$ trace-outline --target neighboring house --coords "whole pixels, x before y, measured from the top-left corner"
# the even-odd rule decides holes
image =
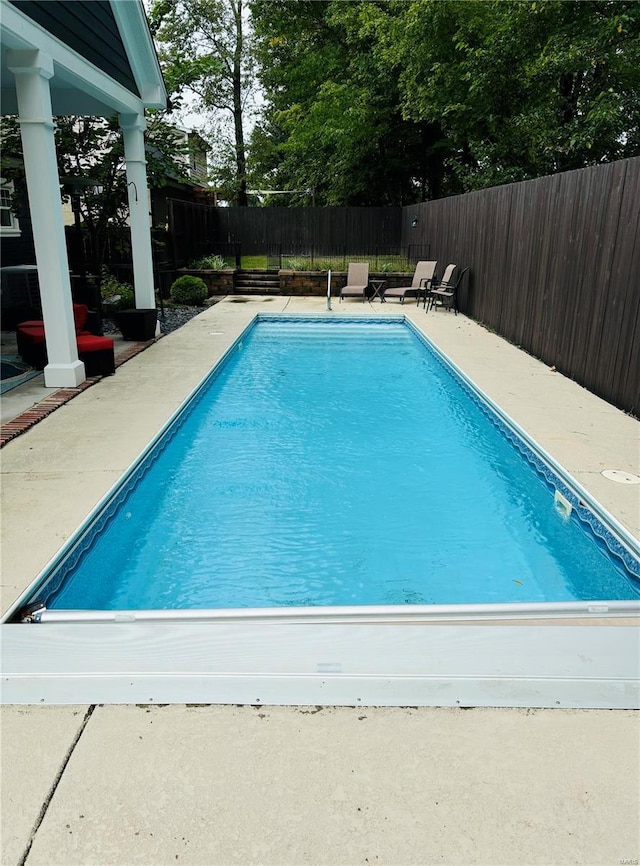
[[[78,360],[72,309],[70,281],[54,143],[54,119],[56,115],[117,116],[123,132],[129,199],[135,294],[137,307],[155,307],[155,298],[147,197],[136,192],[147,188],[144,134],[144,108],[166,108],[166,91],[141,0],[0,0],[0,38],[3,62],[0,71],[2,113],[19,115],[26,180],[47,345],[48,363],[44,373],[47,387],[71,387],[85,380],[84,365]],[[4,206],[3,227],[15,233],[21,230],[22,223]],[[8,203],[8,189],[2,199]]]
[[[12,204],[12,200],[14,189],[12,182],[4,178],[0,177],[0,238],[19,237],[21,233],[18,219],[13,210]]]
[[[28,212],[28,207],[19,206],[15,194],[14,182],[10,179],[0,176],[0,238],[1,266],[8,266],[35,261],[30,216]],[[10,158],[5,151],[3,155],[3,163],[6,171],[10,172],[22,163],[22,159]]]
[[[153,227],[165,227],[167,223],[167,200],[172,198],[190,201],[199,201],[209,192],[207,154],[208,146],[205,140],[195,131],[189,132],[183,129],[175,128],[176,137],[179,142],[187,147],[187,152],[182,158],[188,177],[168,176],[164,186],[152,189],[150,193],[150,213]]]
[[[189,176],[192,181],[206,188],[208,181],[208,166],[207,159],[208,143],[195,131],[185,133],[189,150],[188,163],[189,161]]]

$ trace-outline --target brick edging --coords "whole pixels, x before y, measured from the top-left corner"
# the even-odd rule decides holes
[[[102,375],[88,378],[77,387],[59,389],[6,423],[0,424],[0,449],[18,436],[25,432],[45,418],[57,409],[102,380]],[[115,367],[117,368],[152,345],[165,335],[161,334],[158,338],[143,342],[136,343],[119,354],[115,359]]]

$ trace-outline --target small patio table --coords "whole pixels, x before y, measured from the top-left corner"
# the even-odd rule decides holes
[[[371,279],[369,282],[374,291],[370,299],[371,303],[377,297],[380,299],[381,303],[385,303],[384,297],[381,293],[387,282],[386,280],[376,279]]]

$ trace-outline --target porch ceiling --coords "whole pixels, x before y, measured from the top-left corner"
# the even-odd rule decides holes
[[[28,51],[39,50],[53,59],[54,74],[50,81],[53,115],[69,114],[106,116],[121,113],[139,113],[145,108],[163,108],[166,104],[166,93],[161,73],[140,0],[127,0],[111,3],[140,96],[132,92],[82,56],[6,0],[1,0],[2,24],[0,29],[1,55],[1,114],[18,114],[14,77],[7,64],[7,52],[11,50]],[[97,34],[90,34],[94,40]]]

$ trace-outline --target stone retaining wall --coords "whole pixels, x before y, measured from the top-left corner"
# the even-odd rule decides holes
[[[234,294],[234,284],[235,270],[221,270],[223,271],[208,270],[180,269],[176,272],[178,276],[186,275],[200,277],[206,284],[209,296],[216,295]]]
[[[296,296],[322,296],[327,294],[327,271],[311,271],[279,270],[278,274],[281,294]],[[235,290],[235,270],[226,270],[222,271],[206,270],[180,269],[176,274],[201,277],[207,286],[209,296],[233,294]],[[383,279],[387,281],[387,287],[406,286],[411,284],[413,275],[405,273],[386,273],[370,272],[370,279]],[[331,291],[333,296],[339,295],[341,289],[346,283],[347,272],[332,272]]]
[[[303,271],[279,270],[280,290],[282,294],[299,296],[310,295],[327,295],[327,272],[307,272]],[[370,272],[370,279],[383,279],[387,281],[388,287],[410,285],[412,280],[412,274],[398,273],[385,274]],[[337,296],[346,283],[347,272],[332,272],[331,289],[332,295]]]

